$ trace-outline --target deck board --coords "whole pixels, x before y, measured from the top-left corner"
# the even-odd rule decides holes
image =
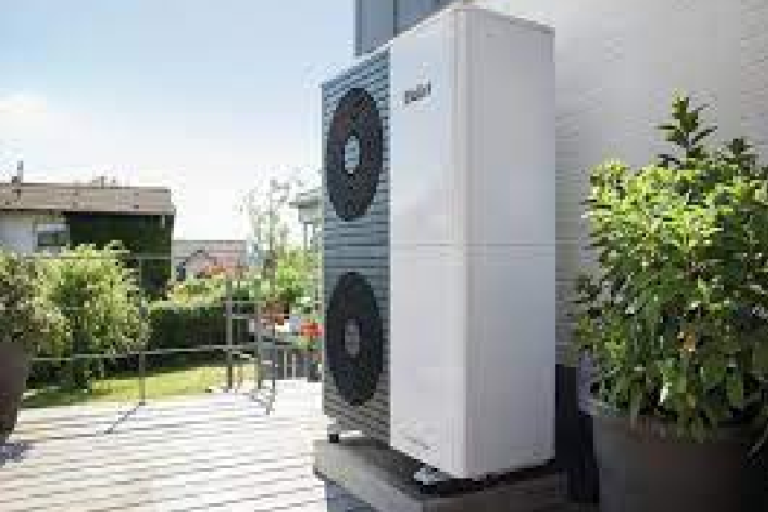
[[[0,512],[61,511],[93,512],[120,511],[146,512],[223,511],[371,512],[370,508],[335,485],[320,480],[312,471],[312,441],[324,435],[325,425],[320,406],[320,389],[318,385],[295,381],[281,383],[273,414],[267,415],[262,405],[241,395],[207,395],[186,399],[151,403],[138,408],[131,404],[77,406],[23,411],[16,432],[0,454]]]

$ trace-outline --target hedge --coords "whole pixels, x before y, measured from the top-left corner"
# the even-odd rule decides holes
[[[182,304],[164,301],[159,301],[152,304],[150,310],[150,319],[151,333],[148,345],[149,350],[192,348],[204,345],[219,345],[225,343],[226,335],[226,320],[223,305],[219,304],[202,303]],[[153,361],[184,361],[210,359],[215,355],[210,353],[200,354],[180,354],[173,356],[153,356]]]

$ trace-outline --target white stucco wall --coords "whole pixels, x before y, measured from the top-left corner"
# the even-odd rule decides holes
[[[36,246],[35,227],[36,220],[35,216],[23,214],[12,214],[0,215],[0,245],[4,249],[26,254],[34,252]]]
[[[586,171],[606,158],[617,157],[636,165],[647,163],[665,146],[654,127],[667,116],[674,92],[690,92],[697,100],[713,104],[709,114],[720,127],[717,137],[724,138],[746,135],[757,144],[764,158],[768,157],[768,0],[477,0],[481,4],[552,25],[556,30],[557,98],[558,252],[560,341],[568,340],[566,296],[572,279],[588,260],[584,247],[586,234],[580,204],[586,192]]]
[[[35,252],[37,243],[36,230],[36,226],[41,223],[62,222],[62,218],[45,214],[6,212],[0,212],[0,248],[23,254],[29,254]]]

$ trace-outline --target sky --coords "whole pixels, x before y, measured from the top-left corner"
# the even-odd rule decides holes
[[[0,0],[0,180],[9,180],[19,159],[25,160],[25,181],[87,181],[102,174],[117,178],[120,184],[171,187],[177,209],[176,238],[233,238],[245,236],[247,227],[239,206],[247,191],[268,177],[300,174],[308,181],[316,179],[322,156],[320,84],[353,62],[353,0]]]

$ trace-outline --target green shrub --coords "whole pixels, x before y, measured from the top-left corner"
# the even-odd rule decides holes
[[[150,316],[151,334],[148,346],[150,350],[159,349],[190,348],[205,344],[222,344],[225,338],[226,330],[225,316],[223,306],[219,304],[181,304],[164,301],[153,303],[150,308]]]
[[[40,261],[40,284],[41,296],[59,310],[64,320],[66,337],[63,349],[65,355],[94,353],[99,354],[118,354],[143,346],[148,337],[148,325],[145,305],[137,283],[135,272],[126,266],[123,257],[125,252],[113,244],[104,249],[96,249],[92,246],[81,246],[64,252],[59,258]],[[87,388],[91,377],[91,364],[79,360],[72,365],[69,384],[79,388]]]
[[[0,250],[0,343],[21,343],[31,354],[41,351],[55,352],[59,350],[66,335],[66,326],[58,309],[41,294],[39,278],[39,267],[36,262]]]
[[[197,303],[204,303],[209,304],[222,302],[226,297],[226,277],[222,275],[216,275],[208,277],[199,277],[189,278],[183,281],[173,284],[169,289],[167,295],[168,302],[181,305]]]
[[[274,281],[265,278],[261,285],[261,296],[265,302],[282,304],[289,310],[298,305],[300,300],[305,297],[311,297],[316,286],[317,258],[315,254],[301,249],[287,249],[277,260]]]
[[[173,216],[111,215],[98,215],[75,213],[66,215],[72,246],[89,245],[99,248],[112,247],[116,241],[127,251],[125,258],[131,268],[139,271],[139,263],[132,255],[149,255],[169,258],[168,260],[160,259],[153,259],[142,262],[140,272],[140,284],[142,289],[152,297],[160,297],[171,277],[172,267],[170,260],[174,220]]]
[[[705,142],[715,129],[701,125],[702,108],[691,109],[688,98],[679,98],[674,105],[673,121],[661,127],[667,139],[680,149],[679,154],[661,156],[661,163],[636,170],[612,161],[593,170],[587,212],[591,228],[591,245],[600,266],[595,276],[581,278],[578,287],[582,309],[575,332],[581,348],[590,354],[597,368],[596,394],[600,399],[630,414],[634,421],[640,414],[676,423],[680,433],[701,439],[714,429],[764,417],[768,372],[768,187],[765,168],[760,166],[756,155],[742,138],[720,147],[706,147]]]

